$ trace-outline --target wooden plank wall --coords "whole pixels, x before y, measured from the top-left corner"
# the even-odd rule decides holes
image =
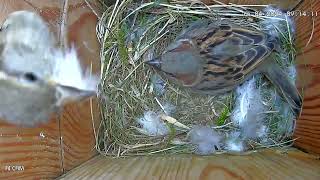
[[[320,39],[320,1],[314,0],[305,0],[295,9],[309,12],[319,12],[317,17],[296,16],[297,32],[297,40],[296,40],[299,52],[297,59],[298,65],[298,70],[299,78],[297,83],[299,87],[303,89],[304,99],[304,104],[302,114],[296,125],[295,136],[299,138],[294,144],[307,152],[320,154]]]
[[[100,113],[96,101],[92,101],[93,109],[93,117],[91,117],[90,100],[74,104],[66,107],[61,120],[61,135],[64,139],[62,144],[63,154],[63,166],[66,171],[71,169],[92,157],[96,152],[94,147],[96,142],[94,136],[93,125],[97,128],[100,122],[99,113]],[[92,63],[93,72],[96,74],[100,72],[100,58],[99,54],[100,50],[100,46],[97,41],[95,28],[97,22],[97,18],[87,6],[84,0],[69,0],[68,9],[67,31],[68,42],[72,42],[77,45],[79,54],[83,63],[86,67],[90,67]]]
[[[36,128],[23,128],[10,125],[0,120],[0,179],[49,179],[54,178],[71,169],[96,155],[94,148],[95,142],[92,119],[90,109],[90,100],[74,104],[67,105],[64,111],[60,117],[53,117],[49,124],[42,125]],[[76,47],[83,65],[90,67],[92,61],[94,72],[99,72],[100,64],[99,52],[100,48],[95,35],[95,25],[98,19],[87,6],[84,0],[1,0],[0,7],[0,25],[9,13],[18,10],[30,10],[39,13],[42,17],[46,19],[51,29],[63,44],[66,36],[69,44],[74,43]],[[97,103],[93,101],[94,117],[95,125],[99,126],[99,121]],[[62,13],[64,8],[66,13]]]

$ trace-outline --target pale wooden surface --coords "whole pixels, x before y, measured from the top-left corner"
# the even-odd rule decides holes
[[[320,160],[316,157],[295,150],[291,150],[288,154],[281,154],[274,151],[266,151],[245,156],[219,155],[207,157],[195,156],[184,156],[180,155],[176,156],[156,157],[138,157],[122,159],[115,159],[98,156],[90,160],[84,164],[72,170],[68,173],[60,178],[61,180],[82,179],[147,179],[199,179],[203,180],[208,179],[244,179],[248,180],[253,179],[277,179],[281,180],[288,179],[301,179],[316,180],[320,179]]]
[[[53,116],[51,122],[35,128],[23,128],[7,124],[3,121],[0,121],[0,179],[52,179],[62,174],[65,170],[69,170],[96,155],[94,148],[95,140],[93,133],[89,99],[88,101],[67,105],[64,110],[60,119]],[[98,20],[87,6],[84,0],[1,0],[0,7],[0,25],[9,13],[19,10],[28,10],[37,12],[47,21],[51,29],[59,39],[64,39],[62,35],[67,35],[69,43],[74,43],[79,54],[80,59],[85,66],[89,67],[92,61],[94,72],[98,72],[100,64],[99,59],[99,45],[96,39],[95,32],[95,24]],[[93,102],[94,110],[94,121],[98,127],[99,124],[97,115],[99,111],[95,102]],[[64,7],[67,7],[64,16],[62,14]],[[60,27],[63,23],[65,31]],[[67,6],[63,5],[67,2]]]
[[[320,60],[319,62],[320,52],[320,1],[306,0],[296,9],[308,12],[318,12],[318,17],[306,17],[300,16],[296,17],[297,31],[297,40],[296,40],[299,52],[297,57],[299,77],[297,83],[299,87],[303,89],[304,99],[302,115],[297,122],[295,133],[295,137],[300,138],[295,143],[296,146],[301,148],[308,152],[320,154]],[[312,25],[314,20],[314,26]]]

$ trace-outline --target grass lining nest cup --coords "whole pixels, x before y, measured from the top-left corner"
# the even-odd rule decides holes
[[[100,89],[101,109],[103,119],[99,129],[96,147],[101,154],[115,156],[186,153],[210,154],[215,153],[234,153],[241,154],[265,148],[274,147],[284,148],[293,144],[292,135],[296,118],[268,80],[261,75],[257,75],[232,92],[217,96],[211,96],[197,95],[180,88],[157,75],[152,69],[143,63],[160,54],[175,38],[185,28],[191,23],[200,19],[212,19],[212,21],[218,21],[226,18],[240,25],[272,33],[280,38],[283,52],[276,54],[273,58],[291,75],[293,83],[296,77],[294,62],[296,51],[294,47],[294,28],[293,21],[287,16],[276,9],[265,5],[248,5],[244,6],[231,4],[227,5],[217,1],[214,5],[207,5],[200,3],[192,3],[191,1],[164,3],[155,2],[147,3],[135,3],[130,0],[117,1],[114,6],[107,7],[97,27],[97,35],[102,45],[101,55],[102,67],[102,80]],[[241,123],[252,124],[248,117],[248,113],[254,113],[255,121],[254,125],[242,127]],[[253,112],[245,108],[253,104],[262,107]],[[256,96],[250,97],[245,92]],[[251,8],[259,8],[259,11]]]

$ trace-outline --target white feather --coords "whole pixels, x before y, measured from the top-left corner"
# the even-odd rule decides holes
[[[72,47],[69,51],[68,49],[64,54],[61,50],[56,50],[54,56],[55,60],[55,64],[53,72],[53,79],[59,84],[73,87],[84,90],[89,90],[94,91],[97,89],[98,77],[94,75],[91,75],[89,71],[84,72],[81,67],[75,48]]]
[[[232,140],[228,140],[226,144],[226,149],[229,151],[241,152],[245,151],[245,148],[242,141],[234,139]]]
[[[146,134],[150,136],[154,136],[167,135],[169,131],[167,126],[166,125],[160,118],[159,114],[156,113],[152,111],[146,111],[143,116],[137,119],[137,121],[142,127],[142,128]]]
[[[263,126],[263,122],[265,118],[265,114],[266,108],[263,104],[261,95],[259,89],[255,85],[256,82],[254,77],[237,88],[236,92],[237,96],[236,104],[231,116],[231,119],[233,123],[241,128],[242,134],[243,137],[252,138],[256,138],[265,135],[265,131],[261,129]]]
[[[232,132],[228,134],[228,137],[225,143],[225,149],[229,151],[240,152],[242,152],[246,150],[246,147],[243,141],[240,137],[240,132],[236,131],[234,132]]]
[[[193,144],[196,148],[196,149],[195,153],[203,155],[207,155],[212,153],[216,151],[216,147],[217,149],[221,149],[220,144],[221,139],[222,141],[222,136],[217,132],[209,127],[203,126],[197,125],[199,126],[194,126],[191,130],[188,135],[188,137],[192,145]]]

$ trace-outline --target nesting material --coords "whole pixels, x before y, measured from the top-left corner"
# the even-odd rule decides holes
[[[191,144],[195,146],[195,153],[202,155],[208,155],[213,153],[217,150],[221,150],[221,146],[220,144],[222,140],[223,137],[217,132],[211,128],[210,127],[202,126],[194,126],[190,131],[188,135]]]
[[[151,111],[148,111],[144,113],[143,117],[142,117],[138,119],[138,123],[142,126],[141,132],[145,133],[146,135],[153,136],[160,136],[167,135],[169,131],[168,128],[163,120],[161,120],[160,115],[156,113]]]
[[[266,111],[266,108],[262,101],[261,95],[259,90],[256,86],[256,82],[254,77],[238,87],[236,90],[236,94],[237,98],[236,105],[233,110],[231,120],[232,118],[233,123],[242,127],[246,126],[247,122],[254,122],[252,121],[262,122],[265,116],[265,115],[262,113]]]
[[[172,104],[167,102],[167,104],[166,102],[163,106],[163,110],[166,115],[170,116],[174,115],[174,114],[176,111],[176,107]]]
[[[292,35],[296,34],[295,33],[295,26],[294,21],[292,17],[287,16],[286,12],[271,6],[267,6],[266,8],[262,9],[262,13],[264,14],[268,14],[270,17],[274,17],[272,18],[268,18],[263,20],[259,22],[262,29],[263,30],[269,34],[270,34],[278,38],[282,38],[281,36],[284,34],[280,34],[285,30]],[[285,20],[287,21],[282,21]]]
[[[226,150],[232,152],[243,152],[247,149],[246,145],[243,140],[242,140],[240,136],[240,132],[237,131],[233,132],[229,133],[229,134],[226,140],[225,147]]]
[[[287,104],[278,93],[273,85],[262,75],[257,74],[232,92],[217,96],[206,96],[194,94],[173,84],[166,79],[162,78],[143,62],[157,56],[190,24],[199,19],[211,19],[215,21],[226,18],[238,24],[270,33],[281,41],[280,51],[273,56],[274,60],[291,76],[292,81],[295,81],[296,72],[294,62],[296,52],[294,48],[294,24],[291,19],[283,14],[269,16],[263,15],[256,16],[257,12],[264,11],[281,11],[273,7],[267,6],[257,6],[258,11],[247,6],[236,6],[220,3],[208,6],[194,1],[189,1],[165,3],[156,2],[146,3],[135,3],[129,0],[117,1],[115,5],[108,7],[101,18],[97,28],[97,36],[102,44],[101,58],[102,62],[102,79],[100,93],[101,97],[101,108],[103,120],[101,125],[96,147],[102,154],[114,156],[186,153],[195,153],[203,155],[228,152],[244,152],[269,147],[284,147],[290,145],[294,124],[296,118]]]
[[[237,99],[236,104],[232,113],[231,119],[233,123],[241,128],[242,136],[249,138],[257,138],[266,135],[266,127],[262,124],[264,124],[264,120],[266,116],[265,112],[267,111],[267,107],[263,104],[261,94],[259,90],[256,86],[256,82],[254,77],[243,84],[236,89],[236,93]]]
[[[155,92],[156,96],[160,96],[164,95],[166,89],[165,88],[165,81],[161,79],[162,78],[158,75],[156,74],[152,76],[151,79],[150,93]]]

